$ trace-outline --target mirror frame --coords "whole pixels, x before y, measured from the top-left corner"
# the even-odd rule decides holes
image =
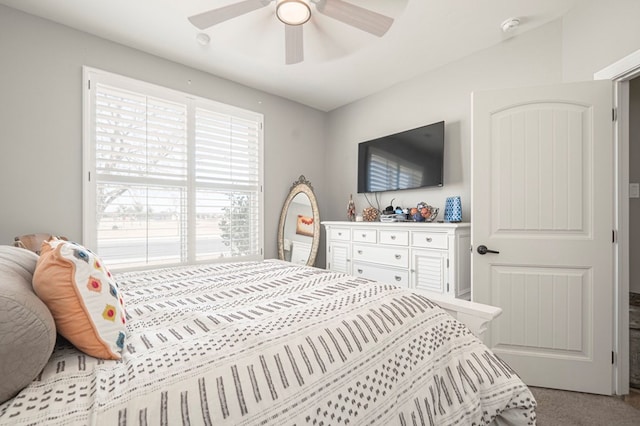
[[[284,252],[284,228],[288,210],[292,201],[296,195],[303,193],[308,196],[312,210],[314,223],[313,228],[313,238],[311,250],[306,265],[309,266],[314,266],[318,251],[320,236],[320,219],[317,201],[311,183],[306,179],[304,175],[301,175],[298,180],[293,182],[288,195],[283,205],[279,221],[277,243],[278,241],[278,257],[281,261],[285,259]]]

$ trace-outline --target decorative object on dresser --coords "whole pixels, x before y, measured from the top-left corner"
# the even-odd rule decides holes
[[[424,202],[419,202],[416,207],[410,210],[411,218],[416,222],[433,222],[436,218],[439,212],[439,208],[435,208],[431,206]]]
[[[386,215],[382,214],[384,215],[380,215],[380,222],[403,222],[406,220],[404,214],[392,214]]]
[[[446,198],[445,211],[445,215],[444,219],[448,222],[462,222],[462,213],[461,200],[460,196],[454,196]]]
[[[376,208],[372,207],[368,207],[363,210],[363,214],[362,214],[364,222],[373,222],[378,220],[379,218],[379,212]]]
[[[333,270],[390,283],[405,287],[424,291],[432,295],[469,300],[471,295],[470,280],[470,223],[426,223],[340,222],[325,221],[327,241],[326,248],[327,269]]]
[[[347,211],[347,216],[349,221],[355,221],[356,215],[356,207],[351,194],[350,197],[348,204]]]

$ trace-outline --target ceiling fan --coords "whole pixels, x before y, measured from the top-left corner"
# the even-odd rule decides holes
[[[317,12],[341,22],[380,37],[384,35],[394,22],[392,18],[341,0],[245,0],[191,16],[187,19],[197,28],[204,30],[215,25],[264,7],[275,1],[276,5],[276,17],[285,24],[285,61],[287,65],[302,62],[304,58],[303,43],[303,24],[311,18],[311,10],[310,3],[314,4]]]

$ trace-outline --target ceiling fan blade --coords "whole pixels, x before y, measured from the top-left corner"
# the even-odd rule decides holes
[[[298,63],[304,61],[303,40],[303,25],[289,25],[285,24],[285,63],[289,65]]]
[[[346,24],[352,26],[380,37],[386,33],[393,23],[395,19],[370,10],[346,2],[342,0],[320,0],[315,2],[317,11],[323,14]]]
[[[188,19],[193,25],[202,30],[231,19],[264,7],[271,3],[271,0],[246,0],[232,4],[191,16]]]

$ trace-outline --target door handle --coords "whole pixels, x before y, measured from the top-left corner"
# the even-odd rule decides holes
[[[493,253],[497,254],[500,252],[498,251],[488,249],[485,245],[481,245],[477,247],[477,252],[481,255],[483,255],[487,253]]]

